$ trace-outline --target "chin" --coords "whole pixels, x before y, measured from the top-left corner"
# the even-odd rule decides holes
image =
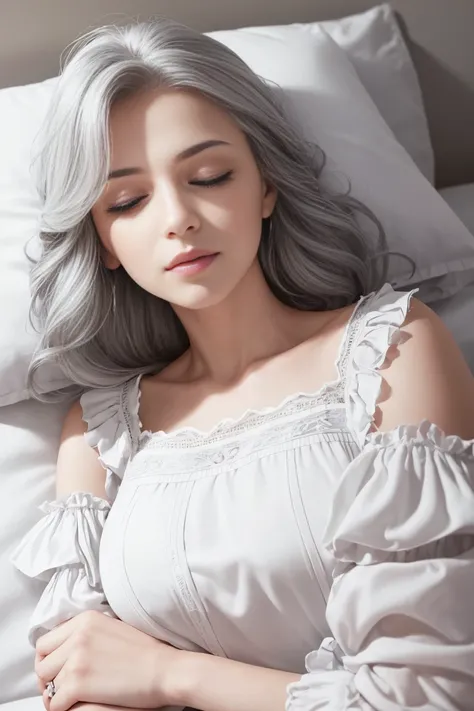
[[[211,289],[202,287],[198,287],[185,298],[184,294],[177,295],[173,295],[173,298],[169,299],[170,303],[177,309],[186,309],[194,311],[200,310],[217,306],[223,302],[229,295],[232,289]]]

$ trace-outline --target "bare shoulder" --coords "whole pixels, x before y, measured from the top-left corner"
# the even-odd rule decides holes
[[[402,339],[395,352],[381,372],[385,382],[383,395],[377,412],[376,423],[380,430],[389,430],[403,424],[418,424],[425,419],[433,422],[448,434],[456,434],[466,439],[474,438],[474,379],[461,353],[450,332],[438,316],[428,306],[413,298],[407,318],[402,327]]]
[[[65,418],[62,429],[57,463],[56,484],[56,492],[59,497],[76,491],[87,492],[105,499],[105,471],[99,461],[97,452],[88,445],[84,437],[88,427],[82,418],[82,409],[79,399],[70,408]]]

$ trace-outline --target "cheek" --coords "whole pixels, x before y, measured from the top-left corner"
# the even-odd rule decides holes
[[[141,216],[126,219],[111,221],[107,219],[99,220],[95,223],[100,239],[105,249],[115,257],[134,281],[144,288],[149,290],[149,283],[156,282],[155,255],[159,242],[156,238],[156,230],[150,230],[150,226],[145,224]]]
[[[160,242],[157,238],[156,230],[151,229],[142,218],[137,217],[129,220],[118,221],[111,226],[110,233],[110,241],[113,252],[133,279],[144,286],[143,282],[152,271],[155,265],[157,255],[155,254]]]
[[[115,255],[121,260],[134,257],[134,255],[140,255],[145,248],[150,247],[157,233],[156,226],[153,230],[153,224],[147,211],[139,211],[135,215],[131,214],[124,218],[120,218],[113,220],[108,219],[104,221],[102,234],[103,240],[106,246],[108,245]]]
[[[262,196],[260,183],[256,181],[249,181],[245,183],[239,182],[225,197],[220,207],[222,221],[226,223],[225,227],[233,233],[239,235],[242,239],[254,237],[256,235],[260,236],[262,215]]]
[[[112,231],[114,226],[112,222],[105,213],[99,210],[92,210],[91,214],[97,235],[103,248],[116,256],[116,254],[112,240]]]

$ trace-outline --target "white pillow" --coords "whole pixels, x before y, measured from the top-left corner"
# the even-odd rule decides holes
[[[329,184],[347,188],[347,177],[351,186],[351,193],[371,208],[381,221],[386,231],[390,250],[407,255],[415,261],[417,271],[411,276],[405,260],[392,259],[389,280],[399,289],[420,283],[422,297],[427,301],[452,294],[474,278],[474,241],[468,230],[420,172],[406,151],[396,140],[361,83],[352,65],[338,46],[320,26],[314,25],[310,32],[293,26],[244,28],[239,30],[214,32],[209,34],[234,50],[260,77],[281,87],[284,102],[308,141],[320,144],[329,159],[322,177]],[[444,286],[442,295],[437,285],[441,280]]]
[[[421,171],[430,182],[434,183],[434,155],[420,86],[415,68],[392,7],[386,3],[359,14],[328,22],[294,25],[310,32],[318,32],[319,24],[346,53],[364,86],[397,139],[410,155]]]
[[[37,84],[0,90],[0,279],[0,406],[24,399],[29,396],[26,387],[26,371],[38,338],[28,321],[28,313],[30,302],[29,275],[29,264],[24,253],[25,244],[36,234],[41,206],[30,172],[32,157],[32,146],[49,103],[56,78]],[[67,381],[54,369],[43,369],[41,376],[45,392],[64,385]]]
[[[397,139],[410,155],[420,170],[430,182],[434,184],[434,153],[430,138],[428,124],[417,74],[407,46],[404,40],[394,12],[390,5],[386,3],[374,7],[364,12],[335,20],[313,23],[296,23],[289,26],[306,32],[318,34],[322,27],[344,51],[358,74],[360,80]],[[284,25],[258,29],[286,29]]]
[[[67,407],[63,404],[45,405],[34,400],[30,400],[0,408],[0,500],[2,508],[0,530],[0,703],[38,694],[34,669],[34,652],[27,639],[28,622],[45,584],[24,576],[16,570],[10,562],[10,555],[21,539],[43,514],[37,509],[43,501],[54,497],[56,463],[60,432]]]
[[[308,140],[318,141],[329,157],[325,178],[333,182],[338,175],[343,188],[347,187],[344,177],[349,177],[354,195],[370,206],[383,223],[388,235],[391,250],[404,252],[416,260],[417,269],[412,279],[408,278],[406,261],[394,260],[390,277],[395,285],[402,286],[433,279],[433,288],[443,275],[444,296],[460,287],[459,274],[474,269],[474,245],[468,232],[418,170],[381,117],[343,51],[318,27],[309,32],[289,27],[284,28],[251,29],[211,33],[237,51],[257,73],[283,87],[285,97]],[[23,253],[24,244],[35,233],[40,207],[32,183],[29,169],[31,146],[47,107],[55,79],[43,83],[0,91],[0,114],[3,126],[0,135],[0,321],[2,327],[2,339],[0,345],[0,405],[15,402],[28,396],[26,388],[26,372],[37,338],[27,323],[29,299],[28,264]],[[66,383],[56,370],[43,371],[42,385],[45,390],[52,390]],[[429,301],[432,286],[428,285],[423,296]],[[445,281],[455,271],[456,283]]]

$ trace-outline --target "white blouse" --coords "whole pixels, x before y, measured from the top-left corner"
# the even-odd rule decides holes
[[[207,434],[190,427],[169,434],[143,432],[138,417],[140,377],[118,387],[87,391],[81,399],[89,444],[97,448],[107,473],[107,502],[82,492],[43,506],[46,515],[20,543],[12,562],[27,575],[49,581],[31,621],[30,641],[84,609],[101,609],[162,640],[183,649],[204,651],[244,662],[299,673],[302,678],[288,687],[287,711],[470,711],[474,710],[474,442],[443,434],[435,425],[403,426],[388,433],[370,432],[381,383],[380,369],[390,345],[399,339],[412,294],[397,293],[389,286],[360,300],[349,323],[338,355],[338,379],[314,394],[297,393],[278,407],[246,412],[239,420],[225,420]]]

